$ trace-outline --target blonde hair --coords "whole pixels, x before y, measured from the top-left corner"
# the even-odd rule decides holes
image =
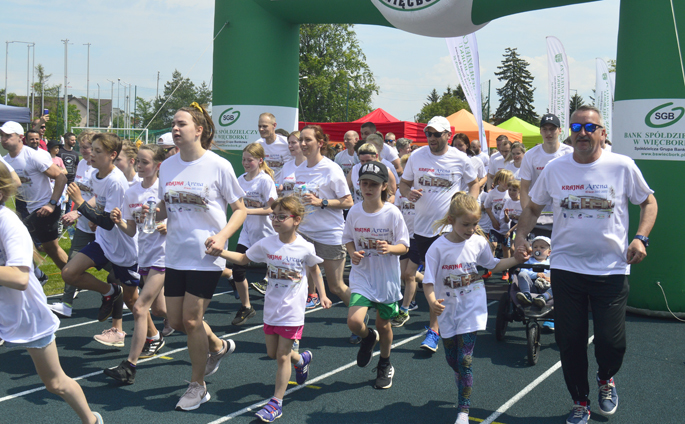
[[[510,170],[504,169],[502,169],[496,173],[493,182],[496,186],[500,184],[501,183],[508,183],[512,178],[513,180],[513,174]]]
[[[262,160],[259,166],[259,170],[266,172],[274,181],[275,179],[274,171],[270,168],[266,162],[265,157],[265,152],[263,146],[259,143],[255,142],[247,145],[243,150],[244,153],[248,153],[256,159],[260,159]]]
[[[137,161],[138,149],[137,145],[129,140],[123,140],[122,143],[121,153],[125,154],[128,159],[134,159],[134,163]]]
[[[434,222],[433,229],[437,231],[439,229],[451,224],[450,218],[453,220],[461,216],[468,214],[475,215],[480,217],[481,213],[481,207],[477,200],[465,192],[460,191],[453,196],[449,206],[448,211],[443,218]]]
[[[519,142],[516,142],[511,145],[511,148],[506,158],[505,157],[505,162],[508,162],[513,160],[513,150],[517,148],[521,149],[522,153],[526,154],[526,149],[523,143]]]
[[[78,135],[77,140],[79,144],[79,145],[84,142],[91,144],[92,144],[92,139],[96,132],[91,130],[85,130]]]
[[[357,151],[357,155],[359,156],[365,154],[367,154],[378,155],[378,151],[374,144],[369,143],[365,143],[361,145]]]
[[[9,170],[4,163],[0,162],[0,193],[2,193],[2,198],[0,201],[0,205],[4,205],[5,201],[16,193],[17,186],[13,179]]]
[[[507,185],[509,189],[510,188],[520,190],[521,186],[520,180],[513,179],[509,181],[508,181]]]
[[[122,149],[122,142],[119,136],[113,133],[95,133],[92,138],[91,144],[93,144],[97,141],[101,143],[106,152],[109,153],[116,152],[117,156],[114,158],[118,157]]]
[[[281,197],[274,201],[271,206],[272,211],[278,207],[289,212],[291,214],[297,217],[303,218],[305,214],[305,208],[298,198],[292,195],[288,195],[290,196]]]

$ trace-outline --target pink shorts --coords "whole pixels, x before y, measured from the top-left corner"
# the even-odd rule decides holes
[[[302,336],[303,330],[303,326],[275,326],[264,324],[264,334],[269,335],[276,334],[287,339],[300,340]]]

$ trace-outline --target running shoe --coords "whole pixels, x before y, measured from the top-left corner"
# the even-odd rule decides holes
[[[392,385],[392,381],[394,374],[394,367],[389,363],[383,367],[379,365],[374,369],[377,373],[377,377],[375,383],[374,388],[379,389],[389,389]]]
[[[163,337],[167,337],[174,333],[175,331],[175,329],[174,329],[170,326],[167,318],[165,318],[163,322],[164,322],[164,327],[161,333]]]
[[[408,321],[410,317],[408,312],[403,312],[401,309],[398,314],[391,322],[391,326],[394,327],[401,327]]]
[[[308,295],[306,303],[306,309],[308,310],[313,309],[320,305],[320,300],[319,295],[315,293],[311,295]]]
[[[409,305],[408,307],[408,311],[413,311],[418,309],[418,306],[416,301],[414,300],[412,300]]]
[[[566,420],[566,424],[588,424],[589,419],[591,414],[589,404],[589,402],[583,402],[583,405],[581,402],[575,401],[572,409]]]
[[[108,376],[112,378],[123,384],[130,385],[135,383],[136,368],[132,367],[127,360],[123,360],[117,367],[103,369],[103,373]]]
[[[92,411],[94,412],[92,412],[95,417],[97,421],[96,424],[104,424],[103,418],[102,417],[100,413]]]
[[[294,367],[296,371],[296,381],[298,385],[303,385],[306,381],[308,377],[309,369],[309,365],[312,359],[312,355],[310,351],[304,351],[301,355],[303,361],[303,365],[299,367],[296,364]]]
[[[545,307],[546,305],[546,301],[544,297],[542,296],[538,296],[534,298],[533,299],[533,304],[537,307],[541,309]]]
[[[232,322],[232,325],[238,326],[243,324],[247,320],[255,316],[256,312],[253,307],[247,308],[242,306],[237,312],[235,317]]]
[[[102,322],[111,316],[113,308],[114,303],[121,296],[123,291],[118,284],[113,284],[114,291],[112,295],[106,296],[102,296],[102,303],[98,313],[98,321]]]
[[[373,353],[374,348],[376,344],[379,340],[379,335],[377,331],[373,328],[369,328],[370,335],[368,337],[361,339],[360,345],[357,357],[357,365],[360,367],[366,367],[371,361]]]
[[[491,277],[493,272],[489,271],[484,274],[483,274],[481,278],[483,279],[487,279]]]
[[[423,342],[421,343],[420,348],[428,350],[434,352],[436,352],[438,348],[438,343],[441,337],[437,333],[430,328],[426,327],[427,331],[426,336]]]
[[[125,332],[119,332],[116,328],[112,327],[103,331],[102,333],[94,336],[95,340],[100,343],[107,346],[118,347],[124,347],[124,342],[126,334]]]
[[[155,356],[161,349],[165,344],[164,336],[160,333],[160,339],[154,340],[146,339],[143,349],[138,358],[143,359]]]
[[[65,317],[67,318],[71,317],[72,313],[72,307],[66,304],[67,303],[58,302],[60,303],[56,303],[50,304],[48,306],[52,312],[61,317]]]
[[[274,422],[278,418],[282,417],[282,408],[278,404],[276,400],[272,399],[261,409],[255,415],[264,422]]]
[[[469,417],[468,413],[464,412],[459,412],[455,424],[469,424]]]
[[[230,339],[222,340],[223,347],[219,352],[213,353],[209,353],[206,365],[205,372],[205,377],[209,376],[213,374],[218,370],[220,363],[224,356],[229,355],[234,352],[235,348],[235,342]]]
[[[263,281],[257,282],[251,282],[250,285],[253,289],[263,295],[265,295],[267,289],[268,281],[265,279],[261,280]]]
[[[529,306],[533,304],[533,300],[531,294],[528,292],[519,292],[516,294],[516,298],[522,306]]]
[[[602,415],[609,416],[613,415],[616,411],[618,404],[618,396],[615,383],[613,377],[607,381],[602,380],[601,381],[597,375],[597,382],[599,389],[599,393],[598,404],[599,408],[598,412]]]
[[[352,344],[357,344],[361,343],[362,339],[357,335],[353,333],[352,333],[349,339],[349,343]],[[368,326],[369,318],[368,312],[365,316],[364,320],[364,324]]]
[[[543,327],[544,329],[548,329],[549,331],[554,332],[555,328],[554,322],[552,321],[544,321],[543,323]]]
[[[175,409],[179,411],[188,411],[197,409],[201,404],[206,402],[212,398],[206,389],[206,384],[201,385],[196,382],[191,382],[188,387],[188,388],[177,404]]]
[[[508,272],[504,272],[502,275],[501,279],[505,281],[509,280],[509,274]]]

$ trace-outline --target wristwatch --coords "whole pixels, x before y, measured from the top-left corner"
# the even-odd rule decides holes
[[[639,240],[643,243],[645,247],[648,247],[649,245],[649,238],[645,236],[639,235],[637,235],[633,238]]]
[[[326,209],[324,208],[328,207],[328,205],[329,203],[327,199],[324,199],[322,200],[321,209]]]
[[[52,199],[50,199],[49,204],[56,207],[57,205],[57,201]]]

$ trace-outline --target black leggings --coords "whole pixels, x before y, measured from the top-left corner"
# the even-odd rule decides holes
[[[235,264],[234,263],[232,268],[233,272],[233,278],[235,282],[240,282],[246,279],[247,266]],[[237,244],[235,251],[238,253],[245,253],[248,249],[247,247],[241,244]]]

